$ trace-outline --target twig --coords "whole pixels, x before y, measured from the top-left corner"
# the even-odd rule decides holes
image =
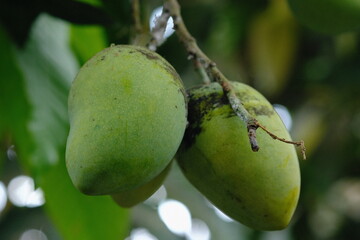
[[[135,30],[135,34],[138,35],[143,33],[143,28],[141,23],[140,14],[140,7],[139,0],[131,0],[132,13],[132,17],[134,25]]]
[[[233,88],[230,81],[226,78],[216,66],[216,64],[207,57],[198,46],[195,39],[192,36],[187,29],[182,19],[180,11],[180,6],[176,0],[166,0],[164,6],[164,10],[166,9],[170,14],[173,19],[174,23],[174,28],[176,31],[177,35],[189,54],[189,58],[193,59],[193,61],[196,61],[201,64],[208,74],[210,79],[219,83],[222,87],[229,100],[231,106],[234,111],[247,125],[250,130],[249,135],[249,140],[253,151],[258,151],[259,147],[256,140],[256,136],[255,132],[256,128],[253,127],[256,121],[248,112],[244,107],[241,102],[237,97]]]
[[[299,141],[290,141],[283,138],[281,138],[270,132],[266,127],[262,125],[258,122],[256,122],[256,125],[263,130],[274,139],[285,143],[292,144],[296,146],[300,147],[302,154],[304,160],[306,160],[306,150],[305,145],[303,140]]]
[[[141,12],[139,0],[131,0],[132,20],[133,20],[132,33],[133,35],[131,40],[131,44],[139,46],[146,47],[146,45],[149,41],[150,37],[149,30],[146,26],[148,26],[141,19]]]
[[[180,6],[177,0],[165,0],[163,10],[163,14],[165,13],[172,17],[174,22],[174,28],[178,37],[188,52],[189,58],[195,62],[195,66],[200,63],[208,75],[210,80],[218,82],[222,87],[223,90],[226,95],[233,110],[240,119],[246,123],[248,131],[249,142],[253,151],[259,151],[259,146],[256,137],[256,131],[259,127],[272,137],[283,142],[300,146],[302,150],[303,158],[306,159],[304,141],[296,142],[288,141],[273,134],[263,126],[254,118],[250,115],[236,95],[234,88],[231,83],[221,72],[216,66],[216,64],[204,54],[197,44],[195,39],[189,32],[183,21],[181,14]]]
[[[143,27],[141,22],[140,13],[140,7],[139,0],[131,0],[132,19],[133,21],[133,30],[132,35],[133,33],[132,41],[131,41],[133,45],[140,45],[141,47],[143,40]]]
[[[211,82],[211,81],[206,71],[206,70],[202,64],[198,61],[193,61],[195,70],[199,73],[200,76],[204,83],[205,84],[210,84]],[[189,57],[189,61],[191,58],[192,57]]]

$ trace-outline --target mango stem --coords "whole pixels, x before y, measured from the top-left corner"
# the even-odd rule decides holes
[[[165,13],[172,17],[174,22],[174,28],[180,41],[184,46],[188,53],[188,58],[193,60],[195,62],[195,66],[202,66],[209,78],[204,78],[207,85],[209,79],[218,83],[221,85],[223,90],[226,95],[233,110],[238,117],[247,125],[249,141],[252,151],[256,152],[260,149],[256,137],[256,131],[259,127],[273,138],[289,144],[293,144],[301,147],[304,159],[306,159],[304,141],[296,142],[289,141],[279,137],[272,133],[263,126],[254,118],[248,112],[243,105],[240,99],[236,95],[234,88],[231,83],[217,67],[215,63],[200,49],[196,42],[196,40],[189,32],[181,16],[181,8],[177,0],[164,0],[163,13]]]
[[[132,20],[131,33],[131,37],[130,41],[132,45],[140,46],[145,48],[151,37],[150,34],[148,27],[146,27],[146,23],[143,22],[141,18],[141,13],[140,4],[139,0],[131,0],[131,10]]]

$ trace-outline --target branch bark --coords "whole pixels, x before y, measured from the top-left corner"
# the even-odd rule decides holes
[[[195,60],[195,66],[202,66],[211,80],[217,82],[221,85],[223,90],[226,95],[233,110],[240,119],[246,123],[248,131],[248,135],[251,148],[255,152],[259,150],[259,146],[256,137],[256,131],[259,127],[275,139],[290,144],[301,147],[303,158],[306,159],[304,141],[297,142],[289,141],[279,137],[269,131],[254,118],[249,113],[245,108],[238,97],[236,95],[234,88],[231,83],[217,67],[215,63],[199,48],[194,37],[189,32],[181,16],[181,8],[177,0],[165,0],[164,3],[163,14],[165,13],[173,18],[174,24],[174,28],[180,41],[184,46],[188,53],[189,59]]]
[[[215,63],[210,59],[207,56],[199,47],[196,42],[195,38],[190,34],[186,26],[183,21],[180,10],[180,6],[176,0],[166,0],[164,6],[164,10],[168,11],[173,19],[174,23],[174,28],[178,37],[188,52],[189,58],[196,62],[195,64],[201,64],[206,71],[210,79],[217,82],[222,86],[223,90],[227,97],[229,101],[232,108],[238,117],[248,125],[248,129],[252,130],[248,134],[251,147],[253,151],[259,151],[259,146],[256,139],[256,133],[255,135],[256,128],[253,127],[255,122],[257,122],[248,112],[244,107],[241,102],[237,97],[231,83],[222,73],[217,67]]]

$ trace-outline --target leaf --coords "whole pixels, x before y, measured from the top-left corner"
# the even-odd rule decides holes
[[[41,185],[45,193],[46,202],[45,207],[55,224],[62,234],[64,239],[69,240],[97,240],[102,239],[111,240],[126,239],[129,229],[128,211],[121,208],[116,205],[109,196],[86,196],[82,194],[74,188],[67,173],[64,161],[61,161],[46,174],[41,182]]]
[[[78,70],[78,64],[69,47],[69,25],[62,21],[46,15],[41,15],[39,19],[34,23],[29,40],[25,48],[17,51],[16,55],[25,80],[26,95],[32,107],[29,121],[27,125],[31,135],[26,139],[34,145],[31,149],[21,144],[15,145],[21,153],[21,158],[30,167],[30,171],[37,182],[44,190],[46,202],[45,207],[64,239],[89,240],[94,239],[124,239],[128,229],[128,219],[127,212],[120,208],[107,197],[87,197],[78,192],[73,186],[67,173],[64,159],[66,140],[68,132],[67,98],[71,82]]]
[[[0,134],[1,150],[6,151],[6,149],[11,144],[21,145],[25,151],[30,149],[32,145],[32,140],[27,126],[27,122],[30,118],[30,105],[27,98],[26,88],[22,73],[16,61],[14,54],[14,47],[0,24],[0,105]]]
[[[252,71],[254,76],[255,86],[262,92],[267,95],[276,95],[282,91],[288,79],[289,74],[294,62],[297,48],[297,32],[295,20],[292,17],[285,0],[272,0],[267,9],[253,20],[248,37],[249,48],[249,55]]]
[[[71,25],[71,36],[70,40],[72,49],[78,58],[81,65],[82,65],[94,55],[98,52],[102,50],[107,46],[107,42],[103,28],[96,26],[83,26]]]
[[[68,46],[68,25],[61,21],[50,17],[46,15],[42,15],[34,24],[30,38],[24,49],[17,51],[17,59],[22,70],[25,80],[28,99],[32,106],[31,118],[28,124],[35,146],[24,153],[25,157],[29,163],[32,175],[36,177],[44,171],[48,167],[63,159],[59,159],[59,149],[62,149],[66,141],[68,129],[67,104],[67,97],[71,81],[74,77],[78,69],[78,64],[72,54]]]

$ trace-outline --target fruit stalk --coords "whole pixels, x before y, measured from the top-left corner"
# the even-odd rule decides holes
[[[195,62],[195,66],[202,66],[211,80],[217,82],[221,85],[223,90],[226,95],[233,110],[240,119],[246,123],[248,131],[248,135],[251,148],[254,153],[260,149],[256,137],[256,131],[259,127],[275,139],[280,141],[298,146],[300,145],[304,160],[306,158],[304,142],[302,141],[297,142],[289,141],[279,137],[272,133],[263,126],[253,117],[249,113],[244,107],[239,98],[236,96],[234,88],[229,81],[217,67],[215,63],[200,49],[196,42],[196,40],[189,32],[181,16],[181,8],[177,0],[164,0],[163,13],[172,17],[174,22],[174,28],[178,37],[188,53],[190,59],[191,59]]]
[[[257,142],[255,132],[257,127],[253,127],[256,121],[248,112],[244,107],[239,99],[236,95],[232,86],[230,82],[222,73],[217,67],[215,63],[210,59],[207,56],[199,47],[196,42],[195,38],[189,33],[185,24],[182,19],[180,7],[179,3],[175,0],[166,0],[164,4],[164,11],[168,11],[174,22],[174,28],[176,31],[177,35],[189,54],[189,58],[193,60],[197,66],[201,65],[206,71],[210,79],[217,82],[222,86],[223,90],[227,97],[232,108],[237,115],[243,121],[247,124],[249,131],[249,139],[251,147],[253,151],[259,151],[259,146]]]
[[[131,45],[141,46],[142,47],[146,47],[147,43],[149,42],[151,37],[149,34],[149,30],[146,26],[146,23],[142,21],[141,16],[141,12],[139,0],[131,0],[131,9],[132,21],[131,34],[132,32],[131,41]]]
[[[143,33],[143,28],[141,22],[140,15],[140,11],[139,0],[131,0],[132,16],[134,26],[135,34],[138,35]]]

